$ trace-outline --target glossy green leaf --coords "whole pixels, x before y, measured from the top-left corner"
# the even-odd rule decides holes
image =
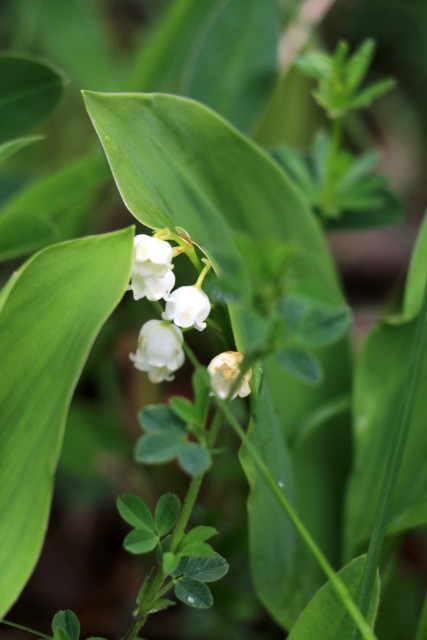
[[[228,572],[229,566],[226,560],[220,555],[220,554],[216,553],[212,558],[207,558],[185,557],[181,559],[179,564],[174,573],[175,576],[183,575],[190,578],[203,582],[212,582],[220,579]]]
[[[203,28],[196,37],[192,51],[184,71],[183,93],[200,101],[216,110],[241,129],[248,130],[268,98],[272,89],[277,71],[277,50],[281,26],[279,8],[276,0],[234,0],[218,3],[210,13]]]
[[[0,57],[0,143],[24,135],[48,116],[56,105],[61,95],[63,86],[63,78],[55,68],[30,57],[2,53]]]
[[[52,631],[55,633],[57,629],[62,629],[67,633],[70,640],[79,640],[80,632],[80,624],[78,619],[76,615],[73,611],[69,610],[65,610],[56,613],[52,621]]]
[[[341,601],[337,596],[329,581],[316,594],[300,615],[288,636],[289,640],[353,640],[354,623],[348,615]],[[362,556],[353,560],[338,573],[352,595],[356,596],[362,577],[366,557]],[[379,602],[379,578],[377,578],[367,618],[368,622],[373,626]]]
[[[207,585],[192,578],[184,578],[175,585],[174,591],[177,598],[187,605],[194,608],[203,609],[210,608],[213,604],[213,597]]]
[[[370,535],[374,519],[386,457],[390,428],[394,424],[408,372],[409,361],[415,334],[416,319],[420,310],[423,292],[427,278],[426,250],[427,242],[427,217],[420,231],[408,277],[402,311],[381,322],[374,328],[366,340],[361,353],[356,371],[354,398],[356,455],[354,468],[350,479],[347,503],[347,557],[360,547]],[[427,454],[427,439],[425,425],[427,402],[425,391],[427,383],[427,360],[422,365],[419,384],[415,392],[413,414],[388,527],[389,534],[427,523],[427,472],[425,461]]]
[[[168,493],[161,496],[155,507],[155,522],[156,530],[159,536],[163,536],[170,532],[178,518],[181,508],[181,503],[178,497],[172,493]]]
[[[123,544],[124,548],[129,552],[133,554],[143,554],[152,551],[157,545],[158,539],[155,533],[144,528],[145,529],[133,529],[125,538]]]
[[[0,335],[2,358],[0,393],[0,412],[2,416],[2,464],[0,468],[0,482],[2,489],[0,499],[0,570],[3,580],[0,585],[0,616],[6,611],[17,597],[29,576],[38,557],[46,529],[53,486],[53,478],[62,440],[66,415],[73,391],[94,338],[126,290],[131,267],[133,230],[129,229],[112,234],[68,242],[45,249],[30,260],[13,276],[0,295]]]
[[[41,136],[29,136],[25,137],[19,138],[0,144],[0,163],[4,162],[8,158],[12,155],[29,145],[35,142],[42,140],[44,138]]]
[[[117,507],[120,514],[124,521],[137,528],[144,528],[153,533],[156,529],[154,520],[150,510],[146,503],[136,495],[132,494],[122,494],[117,501]]]
[[[100,188],[109,178],[108,168],[102,158],[94,155],[75,162],[58,171],[27,186],[5,203],[0,212],[0,260],[6,260],[28,253],[59,239],[63,236],[61,229],[62,219],[78,211],[80,207],[89,207]]]
[[[227,283],[237,299],[248,297],[251,287],[246,268],[234,242],[230,228],[257,238],[261,246],[264,239],[279,237],[286,240],[292,239],[310,258],[310,262],[300,259],[299,271],[309,277],[315,274],[318,282],[335,282],[332,266],[319,230],[304,203],[284,174],[264,153],[215,114],[199,104],[185,99],[167,95],[97,94],[85,92],[84,96],[87,108],[105,151],[123,199],[130,211],[143,223],[154,228],[182,226],[206,252],[220,278]]]

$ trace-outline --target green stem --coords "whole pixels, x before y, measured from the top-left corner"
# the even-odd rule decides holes
[[[3,619],[2,620],[1,618],[0,623],[17,629],[25,631],[40,638],[43,638],[47,640],[51,640],[51,636],[49,636],[45,634],[31,628]]]
[[[426,594],[421,612],[418,622],[415,636],[413,640],[426,640],[427,636],[427,594]]]
[[[361,612],[365,615],[368,610],[384,540],[392,502],[395,492],[415,403],[415,394],[417,387],[421,368],[427,349],[427,286],[426,284],[422,308],[418,320],[410,360],[409,369],[397,418],[392,431],[388,455],[376,513],[375,519],[359,594],[359,604]],[[357,639],[358,634],[356,629],[353,637]]]
[[[270,489],[319,564],[330,581],[341,601],[356,624],[365,640],[377,640],[375,635],[353,600],[346,586],[335,572],[296,513],[283,491],[278,485],[260,456],[226,402],[216,396],[217,403],[229,423],[241,440]]]
[[[167,586],[163,586],[166,576],[162,569],[159,568],[149,589],[142,602],[140,603],[133,622],[124,636],[123,640],[136,640],[139,632],[143,627],[150,613],[151,608],[156,600],[167,592],[172,583],[170,581]],[[206,472],[193,477],[190,483],[179,518],[174,528],[169,548],[171,552],[175,552],[181,541],[199,493],[202,482]],[[209,432],[207,442],[208,447],[212,448],[217,437],[222,420],[222,412],[218,409],[215,414]],[[192,353],[196,366],[200,366],[194,354]]]

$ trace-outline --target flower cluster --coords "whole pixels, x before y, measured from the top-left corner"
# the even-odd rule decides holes
[[[211,265],[206,265],[194,286],[182,286],[174,290],[175,278],[173,271],[173,257],[182,251],[177,250],[175,254],[172,246],[166,240],[142,234],[135,237],[133,261],[130,284],[128,288],[136,301],[146,297],[149,301],[165,300],[165,309],[162,315],[162,320],[150,320],[143,325],[140,331],[136,353],[130,354],[130,358],[138,370],[146,372],[151,382],[156,383],[172,380],[174,372],[182,366],[185,358],[183,347],[184,340],[181,329],[194,328],[202,332],[207,326],[206,320],[212,310],[209,298],[201,287],[204,278]],[[244,397],[250,393],[249,383],[251,375],[250,371],[246,372],[236,390],[234,386],[240,374],[240,366],[243,356],[237,352],[225,352],[215,357],[208,366],[212,388],[217,395],[225,399],[233,389],[233,398],[237,396]]]

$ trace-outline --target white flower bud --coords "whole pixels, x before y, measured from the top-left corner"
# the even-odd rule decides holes
[[[136,275],[147,278],[162,278],[172,267],[173,248],[168,242],[143,234],[134,237],[134,260],[132,270],[132,275]]]
[[[134,363],[135,367],[139,370],[147,372],[150,380],[155,383],[173,379],[172,373],[182,366],[185,358],[184,353],[182,348],[183,340],[182,332],[175,326],[167,322],[159,320],[150,320],[143,325],[140,332],[138,342],[138,348],[136,354],[130,354],[130,358]]]
[[[145,297],[151,301],[157,301],[161,299],[168,299],[169,295],[175,284],[175,276],[172,270],[168,270],[164,276],[157,278],[150,278],[141,276],[136,273],[132,274],[130,286],[127,289],[132,290],[134,299],[138,300]]]
[[[206,324],[204,321],[209,315],[211,307],[208,296],[199,288],[195,286],[183,286],[172,292],[166,303],[165,311],[162,316],[165,319],[173,321],[178,326],[184,328],[194,327],[200,331],[206,328]]]
[[[212,387],[215,392],[221,399],[226,399],[236,379],[240,373],[239,367],[243,359],[243,354],[233,351],[229,351],[221,353],[212,359],[207,368],[210,378]],[[234,391],[232,398],[234,399],[238,395],[243,398],[249,395],[251,391],[249,384],[252,375],[252,371],[250,368],[244,375],[241,381],[239,388]]]

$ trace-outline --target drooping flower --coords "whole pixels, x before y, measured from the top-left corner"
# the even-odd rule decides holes
[[[237,377],[240,375],[240,365],[243,359],[243,355],[235,351],[228,351],[219,354],[212,359],[207,368],[210,378],[212,387],[215,392],[220,398],[225,399],[229,394]],[[252,375],[252,371],[250,368],[243,376],[238,389],[235,390],[232,396],[233,399],[239,396],[243,398],[249,395],[251,391],[249,384]]]
[[[134,242],[134,257],[132,273],[147,278],[159,278],[164,276],[172,267],[173,248],[168,242],[143,234],[135,235]]]
[[[175,276],[172,270],[168,270],[163,277],[145,277],[135,273],[132,274],[129,290],[132,290],[134,299],[138,300],[145,297],[150,301],[159,301],[161,298],[167,300],[175,284]]]
[[[183,341],[183,336],[181,331],[171,323],[160,320],[150,320],[143,325],[140,331],[137,350],[135,354],[130,354],[130,359],[134,362],[134,366],[139,370],[147,372],[151,382],[158,383],[164,380],[168,381],[173,379],[173,372],[183,365],[185,357],[182,347]]]
[[[206,328],[206,324],[204,321],[209,315],[211,308],[210,302],[208,296],[198,286],[182,286],[172,292],[166,303],[165,311],[162,316],[164,319],[173,321],[178,326],[184,328],[194,327],[200,331]]]

